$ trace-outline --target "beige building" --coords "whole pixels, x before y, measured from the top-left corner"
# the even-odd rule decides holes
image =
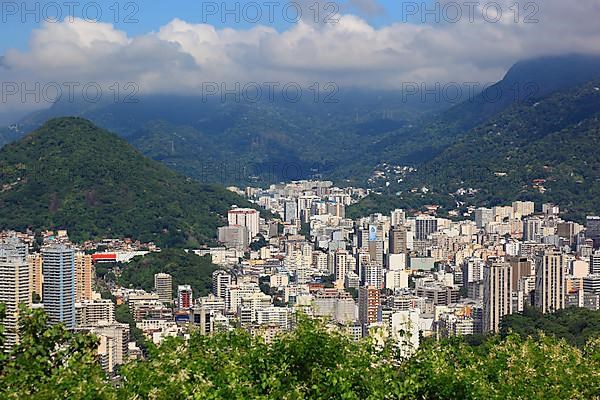
[[[26,248],[20,241],[16,240],[6,243],[0,243],[0,303],[5,304],[5,316],[0,322],[4,327],[5,341],[4,348],[10,348],[18,342],[18,311],[20,303],[26,306],[31,306],[30,275],[29,266],[26,260]]]
[[[484,277],[483,300],[484,315],[483,316],[483,332],[498,332],[501,319],[504,315],[512,314],[512,293],[513,289],[512,282],[512,276],[513,270],[510,264],[506,262],[500,262],[495,260],[491,260],[484,266],[483,273]]]
[[[92,256],[80,252],[75,255],[75,280],[76,296],[75,298],[77,302],[84,300],[92,300],[92,277],[93,273],[92,260]]]
[[[97,336],[100,340],[98,351],[101,361],[103,367],[107,372],[112,373],[117,365],[123,365],[127,359],[129,338],[129,324],[113,323],[101,322],[88,330]]]
[[[155,290],[158,295],[160,300],[164,303],[171,303],[173,299],[172,275],[164,273],[157,273],[154,277],[154,284]]]
[[[42,266],[42,257],[40,253],[36,253],[27,256],[27,261],[29,265],[30,273],[30,290],[32,294],[34,293],[38,295],[41,300],[42,296],[43,281]]]
[[[97,299],[95,300],[84,300],[75,304],[76,320],[77,327],[85,327],[94,325],[101,321],[104,321],[110,323],[114,322],[114,303],[109,299]]]
[[[565,268],[562,255],[558,250],[547,250],[536,256],[536,277],[535,300],[535,306],[540,309],[543,313],[553,312],[565,307]]]

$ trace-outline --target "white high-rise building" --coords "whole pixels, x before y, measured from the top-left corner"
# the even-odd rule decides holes
[[[335,252],[334,260],[335,260],[334,266],[335,270],[335,276],[336,282],[344,282],[346,276],[348,272],[352,271],[351,265],[354,260],[350,254],[345,250],[339,250]]]
[[[484,332],[498,332],[501,319],[504,315],[512,314],[512,269],[511,265],[505,262],[498,262],[493,260],[485,265],[483,269],[484,282],[483,297],[483,305],[484,311],[483,326]]]
[[[228,222],[229,226],[242,226],[248,229],[250,239],[254,238],[260,231],[260,215],[258,211],[254,209],[246,208],[234,208],[228,212]]]
[[[63,244],[54,244],[42,249],[42,256],[43,262],[42,266],[44,279],[43,290],[43,300],[44,308],[51,324],[63,323],[67,329],[74,329],[76,325],[75,302],[75,253],[73,249]]]
[[[385,273],[385,288],[393,290],[398,289],[404,289],[409,287],[409,272],[406,270],[390,270]]]
[[[226,307],[227,311],[232,312],[237,312],[238,308],[241,304],[244,298],[249,298],[255,294],[259,294],[262,293],[260,289],[258,284],[254,283],[246,283],[248,284],[232,285],[228,285],[225,291],[225,297]]]
[[[383,286],[384,281],[383,280],[383,267],[379,263],[371,261],[365,267],[365,286],[372,286],[381,289]]]
[[[261,325],[275,325],[284,330],[289,330],[291,323],[290,313],[291,309],[286,307],[282,307],[268,306],[269,307],[261,308],[256,310],[256,322]]]
[[[10,239],[0,244],[0,303],[5,304],[5,317],[0,321],[5,330],[4,332],[6,339],[5,348],[10,348],[18,342],[18,310],[20,303],[30,307],[32,297],[30,281],[30,276],[29,265],[26,258],[27,249],[25,245],[16,238]]]
[[[394,227],[403,225],[406,219],[406,215],[403,209],[396,209],[391,212],[391,217],[390,222],[393,228]]]
[[[212,273],[212,293],[216,296],[224,299],[226,296],[226,288],[232,284],[232,276],[226,271],[222,270],[218,270]]]

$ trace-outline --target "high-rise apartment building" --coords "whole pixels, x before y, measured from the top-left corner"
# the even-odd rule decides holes
[[[248,230],[250,240],[255,237],[259,233],[260,229],[260,216],[258,211],[254,209],[246,208],[234,208],[228,212],[228,225],[233,226],[237,225],[246,227]]]
[[[31,293],[37,295],[41,301],[43,293],[43,283],[42,262],[42,258],[41,254],[37,253],[35,254],[31,254],[27,256],[27,261],[29,265],[30,271],[30,289]]]
[[[232,284],[232,276],[226,271],[222,270],[218,270],[212,273],[212,293],[216,296],[225,299],[227,287]]]
[[[524,217],[533,214],[535,211],[535,203],[530,201],[517,201],[512,203],[513,211],[516,217],[517,216]]]
[[[75,275],[76,297],[77,302],[84,300],[92,300],[92,277],[93,273],[92,260],[92,256],[78,251],[75,256]]]
[[[223,315],[226,309],[225,299],[210,294],[206,297],[201,297],[193,308],[193,324],[200,326],[200,334],[205,335],[215,331],[215,317]]]
[[[298,203],[294,200],[289,200],[291,201],[286,201],[284,204],[284,221],[288,223],[290,223],[298,219],[299,215],[298,210]]]
[[[248,229],[243,226],[237,226],[231,225],[231,226],[218,227],[218,241],[224,244],[228,248],[234,248],[242,251],[248,248],[249,244],[249,236]]]
[[[0,303],[5,304],[5,316],[0,322],[4,327],[4,332],[6,340],[4,347],[8,349],[15,345],[18,341],[18,311],[20,303],[28,307],[31,303],[30,270],[26,258],[27,249],[25,245],[17,239],[13,238],[0,243]]]
[[[384,247],[384,242],[380,238],[375,240],[369,241],[368,250],[371,261],[376,263],[383,267],[384,263],[385,252]]]
[[[154,286],[155,290],[158,295],[160,300],[164,303],[171,303],[173,300],[173,290],[172,275],[165,273],[157,273],[154,277]]]
[[[92,326],[98,324],[101,320],[109,323],[113,323],[115,319],[114,303],[109,299],[96,299],[94,300],[84,300],[75,304],[76,316],[76,324],[78,328]]]
[[[590,274],[600,274],[600,251],[594,251],[590,257],[589,275]]]
[[[193,303],[193,294],[192,289],[190,285],[178,285],[178,307],[181,309],[188,309],[192,307]]]
[[[73,249],[64,244],[54,244],[42,249],[43,269],[44,282],[43,287],[43,304],[49,320],[51,324],[63,323],[67,329],[74,329],[76,324],[75,315],[75,253]]]
[[[532,264],[531,260],[526,257],[514,256],[508,256],[506,259],[511,266],[512,270],[512,285],[513,289],[516,289],[519,281],[522,277],[535,275],[535,271]]]
[[[364,286],[359,288],[358,309],[359,307],[359,321],[363,327],[363,334],[370,325],[379,321],[380,315],[381,302],[379,289],[372,286]]]
[[[510,264],[506,262],[500,262],[495,260],[491,260],[484,266],[483,273],[484,277],[483,300],[484,311],[483,326],[484,332],[498,332],[501,319],[504,315],[512,314],[512,268]]]
[[[379,289],[383,287],[383,266],[377,262],[371,261],[365,265],[365,285],[375,287]]]
[[[476,226],[478,228],[485,228],[486,225],[494,220],[494,215],[493,210],[488,208],[481,207],[476,209],[474,213]]]
[[[543,235],[542,234],[542,226],[543,220],[537,217],[533,216],[525,219],[523,225],[523,241],[541,242],[540,241]]]
[[[600,216],[587,216],[586,221],[586,226],[585,237],[592,240],[594,248],[600,247]]]
[[[407,234],[407,228],[402,225],[396,225],[391,228],[389,235],[389,254],[403,254],[407,252],[408,245]]]
[[[423,241],[427,239],[429,235],[437,231],[437,227],[438,223],[437,218],[430,216],[418,216],[415,220],[415,239]]]
[[[403,225],[406,219],[406,213],[401,209],[395,209],[395,210],[391,212],[391,217],[390,222],[393,228],[394,227],[402,225]]]
[[[100,338],[99,355],[100,353],[101,363],[107,372],[113,372],[115,366],[124,364],[127,358],[130,332],[129,325],[127,324],[111,322],[111,323],[102,321],[88,330]]]
[[[553,312],[565,307],[565,290],[566,286],[565,281],[565,268],[562,255],[558,250],[547,250],[537,255],[535,260],[536,265],[535,305],[544,313]]]
[[[346,276],[348,272],[352,271],[351,265],[355,262],[353,258],[346,250],[336,250],[334,258],[334,264],[335,278],[337,282],[344,282]]]

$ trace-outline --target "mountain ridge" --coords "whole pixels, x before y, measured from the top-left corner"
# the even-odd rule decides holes
[[[39,129],[19,140],[0,149],[0,226],[4,229],[68,229],[72,238],[78,241],[104,237],[130,237],[144,241],[153,241],[165,246],[196,245],[212,241],[217,227],[225,223],[224,215],[231,205],[250,206],[247,201],[231,192],[213,185],[202,185],[176,173],[160,163],[145,157],[124,140],[84,119],[72,117],[52,119]]]

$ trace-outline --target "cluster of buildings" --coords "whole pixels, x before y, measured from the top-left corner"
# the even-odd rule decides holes
[[[115,322],[115,304],[109,299],[102,299],[99,293],[93,292],[93,283],[95,275],[95,264],[103,262],[114,262],[117,258],[116,254],[107,254],[93,255],[70,243],[64,230],[55,235],[45,235],[40,249],[34,252],[35,240],[34,235],[11,232],[3,232],[0,236],[0,303],[4,304],[6,313],[2,322],[6,339],[3,350],[8,350],[19,342],[18,319],[20,306],[43,309],[47,315],[49,325],[62,324],[69,330],[90,332],[96,335],[100,342],[98,350],[103,367],[111,373],[117,365],[123,364],[129,355],[139,356],[139,349],[129,341],[129,325]]]
[[[428,212],[409,215],[403,210],[395,210],[388,215],[376,214],[354,220],[345,217],[345,208],[367,193],[353,188],[339,189],[327,182],[303,181],[272,186],[268,189],[247,188],[244,192],[248,198],[281,218],[264,222],[256,212],[251,228],[245,220],[229,220],[230,227],[255,233],[258,220],[258,235],[249,234],[244,244],[223,241],[224,248],[204,250],[202,254],[234,252],[235,257],[216,257],[223,270],[218,273],[211,301],[223,299],[224,305],[214,312],[222,327],[241,326],[270,338],[276,332],[293,328],[298,311],[316,317],[324,317],[331,327],[344,330],[356,338],[372,335],[394,337],[416,348],[422,336],[442,337],[497,332],[505,315],[523,311],[527,307],[535,307],[546,313],[569,307],[600,309],[600,217],[588,217],[585,225],[561,219],[559,207],[553,204],[536,205],[532,202],[519,201],[506,206],[473,209],[469,220],[439,218],[435,215],[436,207],[427,207]],[[253,246],[259,236],[262,243],[261,247]]]
[[[533,202],[521,201],[505,206],[473,209],[469,220],[448,219],[436,216],[435,205],[411,216],[399,208],[388,215],[376,214],[354,220],[346,217],[345,208],[368,194],[362,189],[334,187],[329,181],[302,181],[272,186],[268,189],[248,188],[243,192],[249,200],[269,210],[276,218],[265,220],[256,209],[232,207],[228,214],[228,225],[217,230],[221,247],[187,251],[210,256],[219,269],[212,274],[211,292],[176,281],[166,272],[154,275],[154,291],[116,287],[112,291],[117,305],[126,303],[138,329],[157,344],[167,336],[187,336],[192,329],[204,334],[241,328],[270,342],[276,335],[294,329],[300,315],[323,319],[330,329],[341,330],[357,340],[369,336],[377,340],[394,339],[406,353],[418,348],[422,336],[446,337],[499,331],[503,317],[534,306],[546,314],[567,307],[600,308],[600,217],[588,217],[584,226],[561,218],[559,206],[544,203],[539,210]],[[44,307],[52,323],[63,322],[68,328],[91,331],[101,338],[100,351],[108,372],[131,356],[139,356],[139,350],[129,339],[129,326],[115,322],[113,301],[100,299],[91,289],[94,263],[117,261],[106,253],[89,255],[58,238],[46,242],[38,253],[29,252],[26,239],[14,236],[4,238],[0,244],[0,300],[7,304],[8,312],[4,322],[9,335],[8,346],[16,342],[16,312],[18,303]],[[31,304],[36,295],[40,304]]]

